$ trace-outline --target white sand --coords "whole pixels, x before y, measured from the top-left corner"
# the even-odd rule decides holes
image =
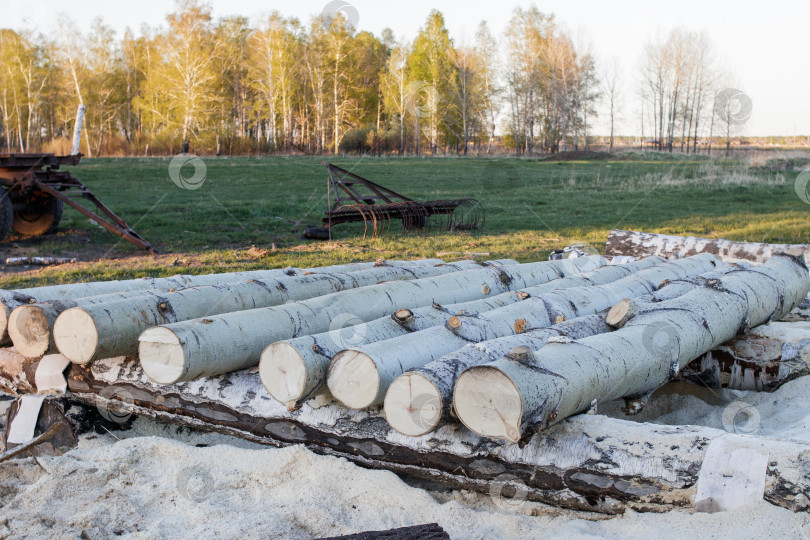
[[[138,418],[130,431],[101,436],[83,435],[80,447],[61,457],[14,460],[0,465],[0,537],[71,537],[106,538],[118,534],[139,538],[181,537],[186,538],[308,538],[437,522],[455,538],[722,538],[810,538],[810,515],[798,514],[761,502],[730,513],[697,514],[679,510],[660,515],[630,512],[617,518],[562,510],[540,504],[507,502],[471,492],[432,493],[409,485],[391,472],[366,470],[341,459],[317,455],[299,446],[276,450],[218,434],[206,434]],[[810,376],[790,383],[771,395],[728,391],[714,392],[688,385],[670,385],[656,396],[636,420],[676,424],[684,423],[723,427],[722,414],[730,402],[745,401],[755,406],[760,416],[758,435],[810,442]],[[620,405],[612,404],[600,411],[613,415]]]

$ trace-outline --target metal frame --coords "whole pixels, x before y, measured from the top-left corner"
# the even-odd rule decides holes
[[[436,215],[448,215],[447,229],[464,229],[475,228],[483,224],[483,208],[476,199],[458,199],[427,201],[416,201],[335,165],[322,162],[327,169],[329,176],[328,195],[333,195],[335,200],[333,205],[328,197],[328,209],[323,220],[323,228],[328,230],[331,238],[331,228],[339,223],[356,222],[372,223],[375,235],[380,223],[387,223],[393,220],[402,220],[405,229],[419,229],[424,227],[429,217]],[[458,220],[453,219],[454,212],[461,207],[470,212],[472,218],[468,224],[464,219]],[[365,186],[372,194],[365,195],[358,190],[358,186]]]
[[[98,199],[79,179],[74,177],[68,171],[59,171],[60,165],[78,165],[82,155],[58,156],[51,154],[0,154],[0,185],[8,187],[8,195],[12,202],[23,198],[32,192],[39,191],[56,198],[87,217],[114,234],[144,250],[155,253],[151,244],[133,230]],[[96,213],[76,202],[77,198],[88,200],[96,207]]]

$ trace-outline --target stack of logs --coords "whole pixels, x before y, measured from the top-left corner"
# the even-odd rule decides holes
[[[789,316],[810,292],[810,278],[803,258],[776,252],[761,264],[725,262],[710,252],[669,259],[655,254],[631,261],[592,256],[523,264],[512,261],[382,261],[303,270],[291,269],[66,285],[0,292],[0,320],[15,348],[0,356],[0,386],[13,393],[33,392],[37,358],[58,352],[73,363],[67,374],[69,395],[79,401],[217,430],[272,444],[304,443],[318,452],[341,455],[367,466],[382,467],[459,487],[487,490],[506,472],[519,480],[529,498],[571,507],[612,512],[627,507],[652,510],[690,504],[699,467],[701,452],[661,463],[666,447],[702,447],[720,435],[716,430],[667,428],[643,434],[644,426],[605,418],[601,425],[578,413],[598,410],[599,405],[623,397],[629,413],[639,411],[652,392],[670,380],[682,378],[720,385],[766,389],[807,372],[807,365],[797,361],[787,371],[749,368],[716,359],[729,340]],[[809,488],[795,443],[781,443],[772,448],[766,499],[791,509],[808,509],[810,500],[795,496]],[[632,448],[631,440],[645,441],[645,448]]]

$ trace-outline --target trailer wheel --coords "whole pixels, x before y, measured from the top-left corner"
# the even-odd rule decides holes
[[[9,233],[11,231],[13,218],[13,205],[4,188],[0,187],[0,240],[3,240]]]
[[[15,231],[23,235],[31,236],[51,233],[56,230],[62,217],[63,209],[63,201],[44,193],[36,192],[29,197],[25,209],[15,211],[12,224]]]

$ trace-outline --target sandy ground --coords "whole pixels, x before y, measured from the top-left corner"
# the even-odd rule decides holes
[[[629,513],[616,517],[562,510],[539,504],[508,500],[464,491],[432,492],[410,485],[391,472],[366,470],[343,459],[316,455],[300,446],[273,449],[218,434],[197,432],[138,418],[130,430],[101,435],[83,435],[79,447],[62,456],[19,459],[0,464],[0,538],[43,537],[106,538],[119,535],[140,538],[186,537],[257,538],[309,538],[437,522],[454,538],[734,538],[810,538],[810,514],[796,514],[761,501],[733,512],[706,515],[677,510],[664,514]],[[810,442],[810,376],[787,384],[773,394],[707,390],[688,385],[667,385],[635,420],[671,424],[696,424],[723,428],[725,411],[746,404],[757,418],[756,426],[747,420],[731,429],[745,428],[755,435]],[[619,417],[618,403],[599,412]],[[0,400],[0,412],[9,404]]]

